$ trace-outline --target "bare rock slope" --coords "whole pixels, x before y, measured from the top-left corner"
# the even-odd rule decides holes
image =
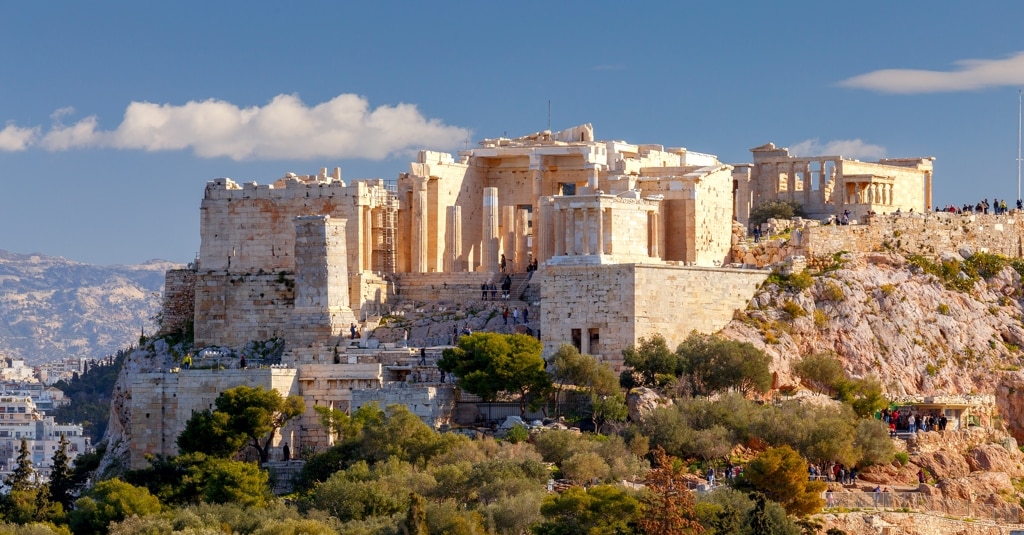
[[[929,274],[919,261],[893,253],[843,254],[831,269],[813,277],[811,286],[801,289],[785,282],[767,284],[721,333],[730,338],[751,342],[773,356],[772,370],[778,375],[778,385],[798,385],[790,367],[801,356],[817,352],[834,352],[852,376],[878,375],[889,396],[994,393],[1001,417],[1018,441],[1024,436],[1024,399],[1016,389],[1024,377],[1019,370],[1024,358],[1024,328],[1021,321],[1021,276],[1008,264],[987,278],[955,272],[944,276]],[[958,261],[962,255],[946,259]]]

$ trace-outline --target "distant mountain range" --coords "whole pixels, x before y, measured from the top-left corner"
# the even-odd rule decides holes
[[[138,265],[96,266],[39,254],[18,254],[0,250],[0,358],[24,359],[28,364],[37,364],[71,356],[100,358],[137,342],[141,333],[154,333],[157,327],[155,319],[160,309],[165,270],[183,266],[168,261],[152,260]]]

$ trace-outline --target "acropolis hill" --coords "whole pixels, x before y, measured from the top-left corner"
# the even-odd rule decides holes
[[[760,288],[774,267],[786,273],[837,262],[842,266],[900,266],[871,283],[928,286],[929,282],[905,263],[900,253],[939,255],[981,250],[1020,258],[1024,224],[1019,215],[962,215],[931,212],[933,158],[904,158],[862,162],[838,156],[795,157],[771,144],[751,148],[753,163],[725,164],[713,155],[660,146],[595,140],[593,127],[584,125],[566,130],[487,140],[457,154],[423,151],[393,183],[379,179],[343,181],[340,168],[311,175],[288,174],[268,184],[243,183],[220,177],[207,183],[201,207],[201,250],[189,269],[168,271],[162,321],[164,333],[193,327],[197,357],[212,366],[167,374],[174,362],[135,366],[122,388],[130,393],[111,427],[130,444],[131,466],[144,466],[147,453],[175,454],[174,440],[193,411],[208,408],[220,391],[243,383],[305,396],[309,411],[283,430],[276,445],[289,444],[291,451],[327,445],[312,406],[350,408],[368,402],[402,402],[433,425],[457,422],[463,409],[450,382],[444,382],[433,364],[453,327],[511,332],[515,328],[540,336],[546,355],[567,342],[618,367],[623,349],[648,336],[662,335],[672,348],[692,332],[723,332],[753,341],[775,357],[773,368],[782,383],[792,378],[788,363],[808,348],[832,347],[857,375],[882,370],[885,387],[900,394],[968,393],[979,383],[969,377],[946,380],[952,365],[923,380],[915,342],[899,364],[876,365],[866,361],[900,349],[894,342],[874,346],[872,328],[849,335],[827,303],[824,278],[808,293],[787,295],[775,285]],[[747,236],[750,213],[759,204],[774,200],[799,201],[808,218],[771,224],[758,244]],[[1019,317],[1005,304],[987,338],[962,343],[990,361],[1007,355],[989,344],[992,335],[1006,341],[1011,331],[1024,343]],[[237,355],[268,344],[281,342],[272,367],[236,368]],[[499,312],[505,305],[529,310],[529,324],[504,326]],[[954,313],[975,306],[940,289],[927,293]],[[510,301],[494,303],[480,288],[504,283],[508,275]],[[789,300],[810,311],[806,319],[787,318],[777,310]],[[389,328],[389,317],[435,317],[407,322],[402,329]],[[762,327],[780,321],[794,325],[788,333]],[[823,225],[821,221],[846,215],[851,225]],[[428,346],[426,363],[405,346]],[[1004,417],[1022,413],[1005,400]],[[943,336],[952,341],[957,325],[946,325]],[[984,383],[990,394],[1002,384],[998,380]],[[1001,275],[1019,288],[1019,275]],[[864,299],[879,299],[863,284]],[[832,333],[846,333],[842,343],[831,338]],[[815,310],[828,315],[819,325]]]

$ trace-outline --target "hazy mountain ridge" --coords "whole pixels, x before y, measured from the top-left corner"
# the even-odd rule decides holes
[[[103,357],[136,342],[142,331],[153,333],[157,327],[153,319],[159,312],[165,272],[181,265],[161,260],[152,260],[136,265],[98,266],[40,254],[21,254],[0,250],[0,357],[21,358],[32,365],[70,356]]]

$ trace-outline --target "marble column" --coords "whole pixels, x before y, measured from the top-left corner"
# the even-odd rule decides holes
[[[552,209],[553,220],[555,229],[554,236],[553,252],[552,256],[562,256],[566,254],[566,247],[565,238],[566,234],[565,227],[565,217],[564,210],[554,205]]]
[[[451,273],[464,271],[463,270],[460,260],[462,253],[461,248],[462,240],[461,229],[462,227],[461,206],[447,206],[447,230],[446,234],[445,271]]]
[[[427,228],[428,204],[427,185],[428,177],[417,177],[413,196],[412,219],[413,234],[412,239],[412,272],[417,273],[427,272],[428,229]]]
[[[481,270],[485,272],[499,272],[499,252],[498,190],[494,187],[484,188],[483,205],[483,240],[482,249]]]
[[[529,212],[524,209],[517,209],[515,213],[516,214],[515,237],[516,242],[515,247],[516,252],[515,261],[515,271],[520,272],[525,272],[527,265],[531,260],[529,242]]]

